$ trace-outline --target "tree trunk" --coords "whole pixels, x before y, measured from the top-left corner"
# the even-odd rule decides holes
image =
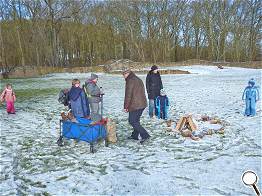
[[[2,34],[1,23],[0,26],[0,43],[1,47],[0,60],[0,64],[1,68],[8,66],[6,64],[6,62],[5,53],[3,52],[5,52],[3,40]]]
[[[90,58],[90,62],[91,68],[93,66],[93,62],[94,50],[94,46],[93,41],[91,41],[90,50],[89,55],[90,53],[89,58]]]
[[[201,58],[199,56],[199,30],[197,30],[199,29],[195,30],[195,58],[197,59]]]
[[[23,49],[22,44],[21,38],[19,30],[19,28],[20,27],[16,26],[16,30],[18,41],[19,49],[21,57],[21,63],[24,68],[25,65],[25,61]],[[25,73],[25,70],[24,71]]]
[[[36,55],[37,65],[35,66],[39,67],[40,65],[40,60],[39,49],[37,45],[36,50]]]

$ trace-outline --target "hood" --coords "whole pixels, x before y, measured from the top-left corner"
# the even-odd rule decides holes
[[[69,94],[69,100],[71,100],[76,101],[80,95],[82,91],[83,90],[79,87],[74,87],[74,86],[70,89]]]
[[[253,78],[249,80],[248,84],[252,86],[252,87],[255,86],[255,80]]]

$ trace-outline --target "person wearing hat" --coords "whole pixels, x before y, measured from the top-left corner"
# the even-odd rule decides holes
[[[256,114],[256,103],[259,99],[259,91],[257,86],[255,86],[255,81],[253,78],[249,80],[248,85],[245,89],[242,96],[242,100],[245,100],[246,104],[245,113],[246,116],[255,116]]]
[[[134,129],[131,135],[131,136],[127,138],[130,139],[139,140],[138,136],[140,135],[142,139],[141,138],[140,143],[143,144],[150,136],[146,130],[141,126],[140,122],[140,118],[144,110],[147,106],[147,100],[146,98],[144,85],[142,80],[135,75],[130,69],[124,69],[122,73],[126,81],[125,93],[124,106],[124,111],[129,113],[129,116],[128,120],[130,124],[133,128]]]
[[[93,121],[97,121],[101,120],[101,116],[99,113],[99,108],[100,108],[99,104],[101,101],[101,94],[100,89],[97,84],[98,79],[98,75],[91,73],[91,76],[85,83],[84,89],[88,98],[88,101],[90,105],[91,114],[91,118]]]
[[[146,80],[146,86],[149,102],[149,116],[152,118],[154,115],[158,116],[156,108],[156,104],[155,102],[156,98],[160,95],[160,90],[163,89],[163,86],[160,74],[158,71],[158,67],[155,65],[154,64],[151,68],[151,69],[147,75]]]
[[[160,97],[159,95],[156,99],[156,107],[158,115],[157,116],[160,120],[160,118],[162,119],[167,120],[168,116],[169,99],[168,98],[163,88],[162,90],[161,88],[160,93]]]

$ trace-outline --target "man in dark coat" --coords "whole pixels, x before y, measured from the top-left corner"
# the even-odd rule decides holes
[[[155,100],[160,94],[160,90],[163,89],[163,85],[162,82],[161,77],[158,71],[158,67],[155,65],[154,64],[151,68],[151,69],[147,75],[146,80],[146,87],[148,95],[149,103],[149,116],[152,118],[155,112],[156,117],[158,115],[157,113]]]
[[[123,71],[123,75],[126,81],[125,95],[124,106],[124,110],[125,112],[129,112],[129,122],[131,126],[132,126],[134,130],[129,138],[130,139],[138,140],[138,136],[140,135],[142,139],[141,139],[140,143],[143,144],[150,136],[146,130],[141,126],[140,122],[140,118],[144,110],[147,106],[147,102],[146,98],[144,85],[142,80],[135,75],[130,69],[127,69]]]

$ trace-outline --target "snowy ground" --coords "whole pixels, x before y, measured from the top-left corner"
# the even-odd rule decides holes
[[[248,169],[255,171],[261,179],[261,102],[258,103],[258,116],[248,118],[243,116],[244,103],[241,99],[242,93],[249,79],[253,77],[261,84],[261,70],[237,68],[228,68],[221,70],[215,67],[197,66],[185,67],[176,67],[176,69],[187,70],[195,74],[183,75],[163,75],[162,79],[166,90],[171,102],[170,118],[177,120],[182,114],[191,113],[198,115],[205,114],[218,117],[223,120],[227,121],[230,125],[226,127],[224,135],[205,136],[201,141],[193,141],[189,139],[177,138],[166,134],[163,121],[155,119],[151,122],[145,110],[142,119],[142,123],[151,134],[151,141],[144,145],[126,139],[132,131],[127,122],[127,115],[121,111],[123,105],[124,91],[124,81],[122,76],[102,74],[99,79],[99,84],[104,87],[105,94],[105,114],[117,121],[118,144],[105,147],[101,144],[96,146],[97,152],[93,154],[89,153],[89,145],[83,141],[77,144],[72,142],[61,148],[57,146],[56,141],[58,136],[60,112],[65,108],[57,103],[57,96],[59,89],[70,86],[71,78],[79,78],[83,83],[88,74],[53,74],[42,78],[9,80],[21,95],[16,103],[17,115],[7,115],[2,105],[0,110],[1,118],[1,154],[0,195],[23,194],[80,195],[116,195],[172,195],[176,194],[183,195],[254,195],[253,189],[244,186],[241,180],[242,173]],[[22,96],[25,92],[31,90],[34,94]],[[262,178],[258,184],[260,190]],[[145,75],[140,76],[145,82]],[[1,88],[3,84],[8,81],[1,81]]]

